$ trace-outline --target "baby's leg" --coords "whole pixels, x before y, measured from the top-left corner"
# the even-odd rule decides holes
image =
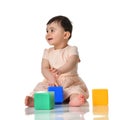
[[[85,102],[85,96],[82,94],[73,94],[70,96],[70,100],[69,105],[73,107],[78,107],[84,104]]]
[[[34,105],[34,98],[30,96],[26,96],[25,101],[25,105],[29,107],[33,107]]]
[[[35,92],[40,91],[47,91],[48,85],[48,83],[46,82],[41,82],[37,84],[34,89],[30,94],[30,96],[26,96],[25,101],[25,105],[29,107],[33,107],[34,105],[34,97],[33,97]]]

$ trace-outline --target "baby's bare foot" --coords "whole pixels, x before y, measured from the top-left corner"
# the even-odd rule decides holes
[[[85,99],[84,95],[80,94],[75,96],[70,99],[69,106],[74,107],[78,107],[84,104],[85,103]]]
[[[25,105],[29,107],[33,107],[34,105],[34,101],[33,97],[27,96],[26,95],[25,101]]]

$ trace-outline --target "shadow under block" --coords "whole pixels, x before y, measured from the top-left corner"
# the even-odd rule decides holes
[[[108,105],[108,89],[92,89],[92,98],[93,106],[98,106],[103,105],[104,106]]]
[[[34,94],[34,106],[35,110],[49,110],[54,108],[54,92],[37,92],[35,93]]]
[[[53,87],[55,86],[50,86],[49,88],[48,86],[48,91],[53,91],[55,96],[55,103],[58,104],[63,103],[64,99],[63,91],[63,87],[59,86],[55,87],[57,86]]]

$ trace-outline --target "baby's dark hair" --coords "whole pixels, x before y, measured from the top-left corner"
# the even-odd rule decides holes
[[[67,17],[63,16],[59,15],[61,16],[56,16],[50,19],[47,23],[47,25],[51,24],[52,22],[56,22],[60,23],[60,24],[64,29],[66,31],[70,32],[70,36],[69,39],[70,39],[72,35],[72,31],[73,27],[71,22]]]

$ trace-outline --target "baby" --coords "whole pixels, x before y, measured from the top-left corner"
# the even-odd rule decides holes
[[[37,85],[29,96],[26,96],[25,101],[25,105],[29,107],[33,107],[34,105],[34,92],[39,91],[47,91],[49,85],[50,86],[62,86],[64,91],[64,100],[68,100],[69,102],[69,106],[78,107],[84,104],[89,96],[89,93],[85,83],[84,82],[79,76],[77,72],[78,62],[79,64],[80,60],[78,50],[76,46],[70,46],[68,43],[72,35],[72,27],[73,29],[71,22],[67,17],[63,16],[55,16],[48,21],[46,29],[46,39],[49,45],[53,46],[49,48],[44,50],[44,51],[41,64],[41,71],[45,79],[41,82],[37,84]]]

